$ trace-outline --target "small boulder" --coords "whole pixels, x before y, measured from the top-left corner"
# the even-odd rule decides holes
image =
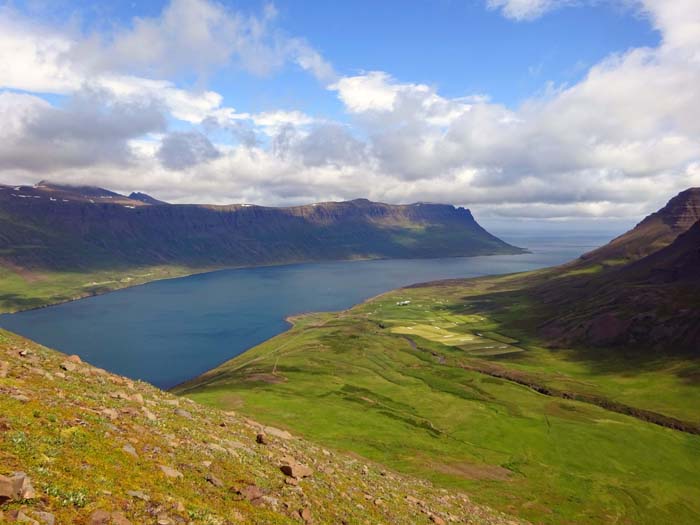
[[[264,494],[261,488],[255,485],[248,485],[238,490],[237,489],[237,493],[242,496],[247,500],[253,502],[256,500],[258,500],[264,496]]]
[[[183,477],[183,474],[177,470],[171,467],[164,465],[159,465],[159,467],[165,476],[169,478],[178,479]]]
[[[76,364],[72,362],[68,361],[64,361],[64,362],[60,364],[60,368],[68,372],[72,372],[76,370],[77,368]]]
[[[0,361],[0,378],[5,378],[8,376],[9,370],[9,363],[5,361]]]
[[[88,525],[109,525],[111,518],[111,513],[104,510],[95,510],[90,516],[88,521]]]
[[[105,416],[111,420],[117,420],[119,416],[118,412],[114,409],[110,408],[105,408],[100,411],[101,414]]]
[[[126,494],[134,498],[139,499],[143,501],[150,501],[150,496],[149,496],[142,491],[138,490],[139,491],[127,491]]]
[[[143,394],[137,393],[130,395],[131,400],[139,404],[143,405],[144,403],[144,399],[142,395]]]
[[[312,469],[300,463],[296,462],[290,462],[286,464],[283,464],[280,468],[283,473],[288,476],[293,478],[300,479],[310,477],[313,473]]]
[[[131,523],[122,512],[110,512],[103,510],[96,510],[91,515],[88,521],[88,525],[131,525]]]
[[[138,454],[135,449],[131,444],[127,444],[122,447],[123,451],[135,458],[138,459]]]
[[[218,488],[220,488],[224,486],[224,484],[220,479],[213,475],[213,474],[210,473],[205,476],[206,481]]]
[[[170,517],[166,514],[162,513],[157,516],[157,525],[174,525],[174,523]]]
[[[0,504],[13,500],[19,500],[34,499],[36,495],[30,479],[24,472],[16,472],[12,477],[0,476]]]
[[[305,507],[299,511],[299,515],[304,522],[307,523],[311,523],[312,519],[312,516],[311,511],[309,507]]]
[[[153,422],[157,421],[157,419],[156,415],[147,408],[145,406],[141,408],[144,414],[144,415],[148,420]]]
[[[55,525],[56,522],[55,517],[52,513],[40,511],[33,511],[32,514],[40,524],[45,525]]]
[[[193,419],[193,418],[192,414],[188,411],[183,409],[175,409],[175,414],[181,417],[183,417],[187,419]]]
[[[71,355],[68,357],[68,361],[73,362],[71,363],[81,364],[82,362],[81,358],[77,355]]]
[[[132,523],[127,519],[123,513],[119,512],[112,512],[111,519],[112,517],[112,525],[132,525]]]
[[[16,515],[14,521],[20,523],[25,523],[31,525],[40,525],[40,523],[36,520],[28,516],[23,510],[19,510]]]
[[[267,426],[263,428],[265,433],[281,439],[288,440],[293,439],[292,434],[287,431],[283,430],[271,426]]]

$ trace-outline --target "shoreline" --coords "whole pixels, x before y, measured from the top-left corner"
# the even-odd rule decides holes
[[[336,264],[352,262],[385,261],[420,261],[442,259],[471,259],[475,257],[489,257],[497,255],[504,255],[513,256],[526,254],[526,252],[514,254],[499,254],[445,257],[430,257],[406,259],[378,258],[362,258],[310,261],[298,261],[259,265],[216,268],[210,268],[199,271],[187,272],[180,275],[171,275],[107,290],[75,297],[67,300],[25,309],[13,313],[29,312],[72,302],[132,288],[156,282],[216,273],[225,271],[262,268],[272,268],[284,266],[292,266],[312,264]],[[293,328],[298,318],[307,315],[325,313],[341,313],[384,296],[402,289],[444,281],[454,280],[456,278],[446,278],[412,283],[387,290],[378,294],[370,295],[341,309],[324,311],[314,310],[301,311],[281,317],[282,321],[287,324],[285,328],[265,339],[244,349],[239,353],[228,356],[215,365],[203,371],[173,385],[158,387],[170,392],[211,372],[226,363],[244,354],[253,348],[273,338],[286,333]],[[504,274],[484,274],[486,275],[459,277],[458,280],[466,280],[486,278]],[[531,270],[525,270],[521,272],[511,272],[514,273],[526,273]],[[0,314],[1,315],[10,315],[10,313]],[[70,353],[69,349],[65,350]]]
[[[186,272],[180,275],[162,277],[99,291],[87,292],[67,299],[59,300],[36,306],[6,311],[0,311],[0,316],[17,314],[51,307],[100,296],[157,282],[227,271],[263,268],[273,268],[285,266],[292,266],[306,264],[311,264],[374,261],[413,261],[443,259],[451,259],[498,256],[512,256],[532,254],[533,252],[527,249],[521,249],[522,251],[515,253],[491,253],[485,254],[405,258],[375,257],[360,257],[344,259],[316,259],[247,265],[215,267],[199,269],[191,272]]]

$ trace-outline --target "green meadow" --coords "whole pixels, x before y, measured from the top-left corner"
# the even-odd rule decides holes
[[[176,391],[202,403],[234,410],[272,424],[288,428],[329,447],[351,451],[396,470],[424,477],[442,486],[465,489],[473,500],[538,523],[564,524],[609,523],[697,523],[700,518],[700,436],[660,426],[589,403],[544,394],[520,382],[493,376],[492,371],[508,372],[535,385],[589,395],[700,424],[700,370],[695,362],[649,359],[633,361],[592,353],[585,349],[546,349],[536,338],[517,328],[517,319],[527,314],[527,297],[503,310],[484,303],[485,292],[515,288],[518,281],[535,274],[484,279],[393,291],[344,312],[299,316],[289,331],[262,344],[192,382],[180,386]]]
[[[5,267],[0,267],[0,314],[42,307],[100,294],[160,279],[179,277],[198,271],[187,267],[165,265],[163,266],[134,267],[122,269],[110,269],[86,271],[41,271],[15,270]]]

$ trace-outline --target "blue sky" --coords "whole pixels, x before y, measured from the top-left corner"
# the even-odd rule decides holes
[[[397,0],[340,2],[298,1],[275,1],[279,26],[290,35],[302,35],[344,75],[376,70],[387,71],[402,81],[434,85],[444,97],[458,97],[484,93],[497,102],[515,106],[545,88],[548,83],[571,84],[580,80],[590,67],[609,55],[638,47],[659,45],[660,36],[646,17],[628,7],[608,2],[562,8],[529,23],[518,23],[504,17],[496,10],[488,9],[479,0]],[[286,67],[275,75],[253,76],[234,67],[221,68],[206,79],[206,86],[224,95],[232,105],[254,112],[272,110],[287,106],[333,118],[343,118],[342,105],[312,78],[293,67]],[[82,30],[89,32],[114,25],[129,25],[134,17],[156,17],[169,2],[163,1],[136,2],[118,1],[97,5],[93,2],[30,2],[14,3],[35,18],[64,23],[80,18]],[[229,1],[220,2],[243,13],[259,14],[266,4],[257,0]],[[183,76],[183,84],[196,84],[197,80]]]
[[[285,206],[315,200],[367,197],[390,202],[441,201],[468,206],[494,221],[629,221],[653,209],[687,186],[700,184],[698,96],[700,41],[696,0],[427,0],[371,2],[177,0],[104,3],[30,0],[0,3],[0,62],[6,68],[0,78],[0,111],[7,123],[0,149],[0,180],[16,183],[49,178],[64,182],[99,184],[123,191],[139,189],[176,202],[255,202]]]

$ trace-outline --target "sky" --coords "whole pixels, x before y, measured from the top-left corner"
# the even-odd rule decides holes
[[[442,202],[469,207],[485,222],[508,224],[606,224],[635,222],[679,192],[700,182],[700,0],[356,0],[352,2],[281,0],[276,2],[192,0],[90,2],[57,0],[0,1],[0,183],[33,184],[41,180],[102,186],[121,192],[142,191],[171,202],[250,203],[279,206],[363,197],[390,203]]]

